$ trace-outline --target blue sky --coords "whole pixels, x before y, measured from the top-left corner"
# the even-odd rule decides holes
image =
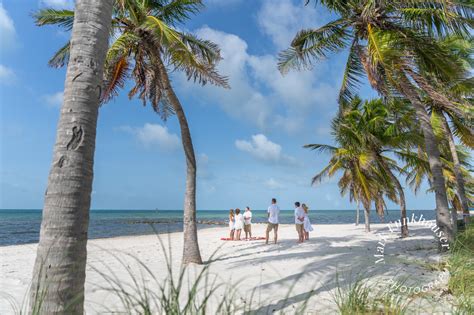
[[[255,209],[264,209],[272,197],[278,198],[282,208],[291,208],[295,200],[305,201],[313,209],[353,209],[347,197],[341,197],[335,180],[330,180],[314,187],[310,187],[311,177],[327,163],[329,157],[301,148],[306,143],[332,143],[329,132],[330,122],[337,109],[336,99],[344,65],[345,54],[337,55],[315,65],[312,71],[290,73],[283,78],[276,69],[276,54],[288,45],[296,31],[305,27],[317,27],[330,20],[332,16],[321,7],[304,7],[301,0],[207,0],[205,10],[180,27],[219,44],[224,58],[219,66],[220,72],[230,78],[231,91],[209,86],[202,87],[188,82],[179,72],[172,75],[173,83],[188,116],[198,161],[198,209],[224,209],[249,205]],[[47,61],[70,35],[55,27],[35,27],[30,14],[43,6],[71,7],[71,0],[2,0],[0,4],[0,99],[1,103],[0,150],[0,208],[42,208],[64,84],[65,70],[48,68]],[[143,107],[139,100],[127,98],[127,90],[100,109],[95,162],[95,172],[92,209],[182,209],[185,167],[177,122],[174,116],[164,123],[149,107]],[[407,188],[407,204],[410,209],[430,209],[434,207],[434,196],[423,192],[415,197]],[[365,97],[375,96],[366,86],[360,92]]]

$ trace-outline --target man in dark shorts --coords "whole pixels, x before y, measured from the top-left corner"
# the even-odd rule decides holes
[[[266,232],[266,244],[268,244],[270,231],[274,230],[274,243],[276,244],[277,242],[278,234],[279,216],[280,210],[276,203],[277,203],[276,199],[274,198],[273,197],[271,205],[269,206],[267,210],[268,220]]]

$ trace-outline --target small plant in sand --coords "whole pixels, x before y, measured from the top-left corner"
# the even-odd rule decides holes
[[[370,300],[369,296],[370,292],[370,287],[360,278],[355,279],[355,281],[349,276],[349,282],[341,283],[338,272],[336,275],[336,288],[332,295],[334,301],[341,315],[362,314],[367,313],[370,309]]]
[[[166,261],[166,269],[161,269],[165,274],[164,279],[151,269],[137,257],[129,254],[122,254],[118,255],[110,253],[121,266],[125,273],[118,274],[104,263],[102,264],[107,271],[101,271],[103,268],[91,267],[107,284],[96,286],[98,290],[106,291],[118,299],[119,303],[111,308],[107,307],[107,311],[114,312],[123,312],[127,314],[174,314],[178,315],[185,314],[231,314],[243,309],[235,305],[236,286],[227,285],[219,279],[218,275],[210,274],[208,263],[203,266],[181,265],[178,271],[173,264],[171,242],[167,241],[170,247],[166,249],[160,237],[157,237]],[[217,251],[210,258],[210,262],[215,258]]]

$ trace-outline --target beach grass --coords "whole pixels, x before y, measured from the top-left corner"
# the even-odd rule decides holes
[[[452,248],[450,257],[448,261],[448,269],[450,273],[450,278],[448,284],[448,290],[456,299],[456,304],[452,314],[474,314],[474,224],[472,223],[465,226],[465,229],[459,233]]]
[[[339,273],[337,273],[335,281],[336,287],[332,295],[334,303],[336,304],[337,308],[341,315],[360,314],[366,314],[370,309],[371,305],[369,296],[370,292],[370,287],[360,278],[353,279],[351,275],[349,275],[349,280],[343,283],[340,279]]]
[[[466,296],[474,297],[474,224],[472,223],[467,225],[464,231],[460,232],[456,239],[451,251],[451,256],[448,262],[448,268],[450,272],[450,279],[448,283],[448,289],[455,297]]]

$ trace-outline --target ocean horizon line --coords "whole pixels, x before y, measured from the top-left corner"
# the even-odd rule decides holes
[[[159,212],[183,211],[183,209],[90,209],[90,211],[143,211],[156,212],[161,211]],[[42,209],[38,208],[0,208],[0,211],[42,211]],[[355,211],[358,209],[319,209],[310,209],[310,211]],[[227,211],[232,208],[227,209],[198,209],[195,211]],[[407,211],[433,211],[436,209],[421,209],[407,209]],[[251,209],[251,211],[266,211],[266,209]],[[400,209],[387,209],[384,211],[400,211]],[[293,209],[281,209],[281,211],[293,211]],[[360,211],[365,211],[361,207]],[[240,209],[245,211],[245,208]]]

